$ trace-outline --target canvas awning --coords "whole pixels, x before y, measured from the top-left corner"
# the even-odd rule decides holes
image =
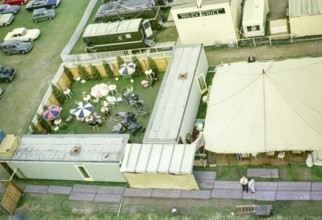
[[[281,61],[257,62],[253,63],[241,62],[218,66],[212,85],[212,89],[210,93],[204,130],[205,144],[207,150],[218,153],[256,153],[272,151],[299,150],[309,150],[322,149],[322,58],[304,58]]]
[[[122,161],[121,172],[140,173],[160,173],[183,174],[192,174],[192,170],[193,166],[195,153],[196,149],[196,144],[190,144],[188,145],[184,144],[128,144],[125,148],[124,156]]]

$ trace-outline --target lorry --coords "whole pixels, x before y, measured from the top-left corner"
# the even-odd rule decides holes
[[[107,23],[99,23],[89,24],[85,29],[83,36],[83,41],[85,44],[85,49],[88,53],[109,51],[124,50],[139,48],[150,46],[154,46],[154,42],[151,38],[153,34],[151,26],[148,20],[144,20],[141,18],[136,19],[132,19],[128,20],[118,21]]]
[[[116,1],[110,1],[100,6],[94,18],[94,22],[111,22],[120,20],[124,20],[138,18],[142,18],[149,21],[153,29],[160,28],[158,27],[163,27],[163,12],[162,8],[168,7],[169,3],[164,0],[159,0],[155,2],[154,0],[118,0]]]

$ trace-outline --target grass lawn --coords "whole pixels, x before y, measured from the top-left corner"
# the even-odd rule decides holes
[[[6,56],[0,52],[0,64],[4,66],[11,66],[17,70],[17,74],[14,80],[9,84],[1,83],[0,86],[5,89],[5,93],[0,102],[0,129],[9,134],[20,134],[27,133],[29,124],[35,113],[45,92],[50,85],[53,78],[59,66],[62,62],[59,55],[65,45],[71,36],[78,24],[89,1],[69,0],[63,0],[61,4],[56,10],[56,17],[50,21],[45,21],[37,23],[33,23],[31,18],[32,14],[24,9],[25,5],[20,7],[20,11],[15,16],[13,23],[6,27],[1,27],[0,36],[1,41],[9,31],[19,27],[25,27],[30,29],[38,27],[41,31],[40,38],[33,42],[33,48],[27,55],[18,55]]]
[[[63,107],[62,111],[60,115],[62,119],[66,119],[70,115],[69,110],[77,107],[76,101],[83,101],[82,92],[86,92],[86,94],[90,94],[90,89],[95,85],[99,83],[103,83],[116,84],[118,93],[116,96],[121,96],[122,90],[127,88],[128,86],[132,85],[134,90],[133,90],[135,94],[139,95],[140,99],[144,99],[144,110],[151,113],[163,78],[163,73],[158,74],[159,80],[155,83],[153,87],[143,88],[140,83],[142,80],[146,80],[145,74],[131,77],[134,79],[134,83],[130,83],[130,79],[123,79],[120,76],[118,81],[115,80],[115,78],[104,78],[100,81],[94,80],[89,80],[84,84],[74,81],[71,86],[71,90],[73,94],[72,98],[67,100],[62,106]],[[86,122],[77,121],[75,117],[73,117],[73,121],[68,124],[68,128],[65,130],[61,130],[56,133],[60,134],[86,134],[99,133],[103,134],[112,133],[112,127],[118,123],[121,122],[121,118],[119,116],[115,116],[115,113],[120,112],[132,112],[137,114],[136,109],[128,104],[125,100],[114,107],[110,107],[111,115],[105,117],[100,111],[101,106],[101,102],[105,99],[101,97],[101,101],[97,103],[92,103],[94,107],[94,111],[98,112],[101,115],[106,118],[105,122],[99,129],[94,131]],[[144,135],[145,134],[139,131],[134,135],[131,134],[130,140],[135,143],[141,143]],[[148,121],[151,117],[137,116],[137,123],[141,125],[146,128]]]

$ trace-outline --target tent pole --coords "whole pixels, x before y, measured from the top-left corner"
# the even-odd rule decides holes
[[[267,152],[265,153],[269,163],[269,166],[271,166],[271,164],[268,154],[267,156]]]
[[[289,165],[292,165],[289,153],[289,151],[286,152],[288,156],[288,159]]]

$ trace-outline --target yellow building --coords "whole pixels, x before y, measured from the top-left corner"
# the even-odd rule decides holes
[[[237,35],[240,23],[241,4],[240,0],[204,0],[198,5],[196,0],[188,0],[184,1],[177,1],[171,9],[171,13],[179,35],[179,39],[182,44],[192,44],[203,43],[204,46],[211,46],[215,44],[225,44],[236,43],[238,38]]]
[[[289,17],[291,34],[298,37],[316,35],[322,35],[322,0],[289,0]]]

